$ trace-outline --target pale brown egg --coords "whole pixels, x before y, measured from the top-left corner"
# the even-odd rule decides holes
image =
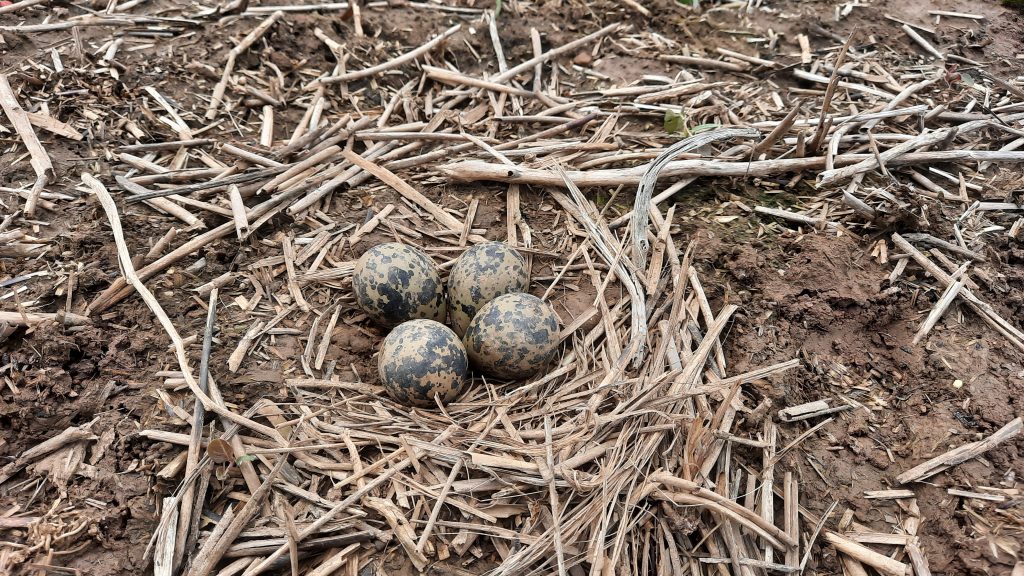
[[[462,343],[452,330],[436,321],[419,319],[403,323],[394,328],[385,339],[379,354],[378,369],[381,382],[389,396],[403,404],[420,407],[433,407],[438,402],[445,404],[457,398],[463,391],[468,364],[467,355]]]
[[[352,283],[357,303],[375,322],[388,327],[407,321],[417,319],[444,320],[446,312],[443,286],[435,265],[429,257],[418,249],[400,243],[387,243],[375,246],[366,251],[358,261],[354,269]]]
[[[559,326],[556,314],[549,305],[537,297],[523,293],[513,293],[499,296],[483,306],[471,322],[463,339],[469,357],[474,366],[487,374],[506,379],[520,379],[532,375],[545,366],[554,357],[559,340]]]

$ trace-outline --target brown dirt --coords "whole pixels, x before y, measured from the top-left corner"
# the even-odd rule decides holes
[[[707,219],[735,194],[757,194],[720,183],[680,197],[681,237],[696,242],[695,263],[705,276],[710,298],[742,305],[725,351],[733,373],[796,357],[804,359],[805,369],[756,388],[776,408],[845,393],[865,407],[842,414],[782,462],[800,473],[802,498],[810,510],[820,514],[834,499],[854,510],[856,521],[882,529],[903,513],[897,504],[864,500],[863,491],[895,487],[895,476],[926,458],[986,435],[1024,411],[1024,358],[966,309],[948,315],[920,347],[908,344],[937,294],[889,288],[890,265],[880,265],[867,255],[865,242],[812,234],[758,233],[760,219],[728,208],[741,217],[725,225]],[[21,331],[0,344],[0,457],[6,462],[60,430],[94,420],[101,441],[93,445],[94,478],[73,477],[65,488],[38,484],[22,473],[0,487],[0,515],[16,506],[24,510],[75,508],[64,531],[83,527],[50,562],[96,576],[146,573],[151,569],[141,555],[154,527],[157,502],[174,488],[153,477],[178,451],[173,446],[141,439],[137,431],[174,421],[153,391],[165,387],[156,371],[175,368],[165,335],[136,297],[103,313],[97,326],[75,329],[47,326]],[[649,21],[617,3],[540,2],[533,9],[506,1],[502,32],[505,38],[528,38],[531,25],[545,29],[551,43],[585,34],[615,17],[670,37],[735,48],[746,46],[739,38],[717,31],[745,26],[797,33],[813,20],[843,36],[856,28],[880,41],[910,44],[895,25],[881,18],[883,12],[921,23],[928,8],[964,11],[988,15],[987,24],[959,23],[941,34],[942,44],[961,46],[969,57],[993,62],[995,71],[1021,71],[1012,59],[1024,50],[1024,16],[984,1],[882,1],[859,7],[839,24],[832,22],[834,2],[771,2],[775,14],[756,13],[739,21],[734,10],[707,13],[701,22],[686,21],[668,0],[646,2],[656,13]],[[989,544],[991,537],[977,532],[967,504],[946,494],[946,487],[1017,486],[1024,473],[1024,440],[1018,439],[936,478],[921,489],[922,543],[934,574],[1009,574],[1015,559]],[[79,310],[120,275],[108,229],[94,198],[71,201],[62,213],[44,215],[51,225],[39,230],[55,242],[44,259],[26,262],[0,258],[0,280],[43,269],[59,274],[77,270],[72,310]],[[56,91],[91,86],[111,128],[116,117],[137,118],[142,114],[131,102],[152,79],[151,58],[161,59],[172,72],[179,60],[220,63],[227,51],[225,31],[203,28],[194,37],[123,55],[121,80],[74,72],[44,81]],[[205,312],[188,291],[235,265],[275,253],[257,240],[243,245],[224,240],[205,249],[206,268],[188,272],[192,259],[150,283],[183,335],[201,334]],[[311,32],[317,25],[345,38],[351,25],[329,15],[294,15],[261,45],[284,71],[306,58],[311,66],[327,69],[328,54]],[[281,360],[301,354],[301,341],[285,334],[268,346],[269,356],[237,375],[221,375],[226,401],[247,405],[255,398],[281,396]],[[328,354],[344,377],[375,378],[374,352],[380,335],[353,322],[356,314],[350,305],[343,314]],[[405,46],[418,44],[451,20],[440,12],[412,12],[397,8],[364,11],[366,31]],[[48,146],[62,178],[55,189],[76,195],[73,179],[85,168],[106,174],[108,137],[101,129],[80,144]],[[450,205],[476,197],[482,202],[477,222],[493,238],[504,237],[504,188],[434,185],[425,187],[430,198]],[[1020,319],[1024,306],[1024,253],[1019,244],[999,247],[992,270],[1005,276],[1005,292],[985,294],[1007,318]],[[4,33],[0,70],[7,70],[68,37],[65,33],[25,36]],[[668,72],[651,54],[626,54],[617,53],[594,64],[597,70],[618,79]],[[522,203],[540,250],[559,242],[541,191],[526,189]],[[123,216],[130,245],[140,253],[166,230],[166,221],[153,220],[136,204]],[[396,198],[367,186],[337,197],[332,215],[340,222],[361,222],[365,209],[360,197],[374,192],[380,205]],[[585,310],[595,291],[585,280],[559,294],[555,305],[564,318]],[[205,106],[196,96],[209,94],[216,78],[193,83],[182,77],[167,95],[186,108]],[[0,181],[21,184],[32,174],[25,162],[11,170],[10,135],[5,135]],[[49,278],[33,280],[22,297],[61,306]],[[833,552],[825,547],[810,564],[816,574],[837,574]],[[374,41],[352,39],[364,62],[381,60]],[[455,45],[454,60],[463,70],[476,71],[473,54],[463,45]],[[506,57],[513,62],[531,54],[528,42],[507,41]],[[3,540],[33,544],[23,529],[0,532]],[[49,112],[62,120],[76,112],[56,98]],[[551,276],[551,261],[537,256],[533,276]],[[490,49],[485,36],[477,34],[470,43],[479,53]],[[216,346],[212,363],[224,365],[230,350]],[[226,330],[217,338],[234,343],[240,335]],[[807,427],[794,425],[783,432],[790,439]],[[362,244],[361,249],[387,237],[377,233]],[[85,30],[84,40],[102,37],[98,31]],[[19,205],[6,193],[0,197],[8,206]]]
[[[754,246],[732,242],[712,232],[700,254],[705,269],[716,273],[719,298],[740,298],[744,314],[730,334],[729,364],[739,371],[800,355],[807,363],[807,369],[759,390],[779,407],[850,392],[851,383],[858,387],[850,396],[866,406],[832,422],[804,444],[800,455],[788,458],[788,465],[798,470],[812,509],[819,510],[835,499],[854,509],[858,522],[883,527],[887,516],[900,516],[900,507],[862,499],[863,491],[900,487],[894,477],[921,460],[987,434],[1020,414],[1024,383],[1019,352],[1006,349],[999,337],[973,318],[943,321],[925,346],[912,347],[908,345],[931,302],[910,303],[912,295],[905,290],[887,295],[889,269],[867,259],[862,247],[852,240],[807,236],[774,239]],[[934,573],[1010,573],[1011,557],[984,558],[985,543],[965,530],[965,511],[957,500],[944,494],[947,487],[1012,484],[1024,471],[1020,457],[1023,446],[1019,441],[986,455],[987,462],[971,461],[940,477],[917,492],[923,518],[922,540]],[[955,380],[963,380],[963,388],[954,388]]]

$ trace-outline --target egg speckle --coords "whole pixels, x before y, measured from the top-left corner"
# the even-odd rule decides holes
[[[390,327],[409,320],[424,319],[443,321],[445,316],[444,293],[440,277],[432,260],[418,249],[400,243],[388,243],[375,246],[366,251],[355,265],[352,284],[358,306],[377,323]]]
[[[495,298],[505,294],[525,291],[529,284],[529,276],[524,259],[515,249],[502,242],[487,242],[470,247],[458,258],[449,275],[448,282],[448,308],[450,324],[458,334],[463,335],[480,308]]]
[[[550,306],[537,297],[523,293],[510,293],[498,297],[483,306],[470,323],[463,340],[470,359],[475,367],[490,375],[506,379],[518,379],[527,377],[538,371],[554,356],[559,340],[559,328],[557,316]]]
[[[457,335],[450,329],[436,321],[420,319],[402,323],[390,332],[383,343],[378,360],[379,378],[389,396],[403,404],[420,407],[435,407],[435,396],[443,405],[460,396],[464,386],[464,377],[468,368],[467,354]]]

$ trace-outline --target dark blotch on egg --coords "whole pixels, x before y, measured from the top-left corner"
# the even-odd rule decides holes
[[[457,335],[450,329],[436,321],[420,319],[403,323],[392,330],[386,338],[379,354],[378,365],[381,382],[389,396],[401,403],[412,406],[425,407],[435,406],[435,395],[442,404],[450,402],[460,395],[464,387],[464,377],[468,368],[467,354]]]
[[[557,316],[550,306],[535,296],[523,293],[512,293],[499,296],[483,306],[471,322],[463,339],[469,357],[475,367],[490,375],[506,379],[519,379],[532,375],[547,364],[555,354],[559,339],[559,328]]]
[[[439,274],[432,260],[418,249],[400,243],[387,243],[372,247],[364,253],[355,266],[353,276],[353,288],[357,303],[375,322],[390,327],[409,320],[420,319],[443,321],[445,315],[444,292]]]

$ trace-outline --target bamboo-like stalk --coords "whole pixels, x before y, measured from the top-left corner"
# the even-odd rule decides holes
[[[24,210],[25,214],[30,217],[34,216],[37,204],[43,189],[49,182],[53,175],[53,166],[51,160],[39,141],[33,129],[27,114],[22,108],[14,92],[9,83],[7,74],[0,74],[0,105],[30,154],[32,167],[36,175],[36,180],[29,193]],[[9,8],[16,6],[12,4]]]
[[[685,160],[668,163],[661,172],[662,177],[762,177],[818,169],[825,167],[826,157],[811,157],[747,162],[733,162],[698,160]],[[458,182],[487,181],[563,187],[558,176],[546,170],[522,167],[512,168],[506,165],[473,160],[444,165],[439,168],[446,177]],[[1019,163],[1024,161],[1024,152],[1010,151],[952,150],[908,153],[890,160],[887,165],[893,166],[966,161]],[[567,171],[568,178],[580,187],[611,187],[621,185],[638,185],[647,167],[641,166],[633,168],[579,171]],[[835,158],[836,166],[849,166],[875,156],[860,154],[843,154]]]

